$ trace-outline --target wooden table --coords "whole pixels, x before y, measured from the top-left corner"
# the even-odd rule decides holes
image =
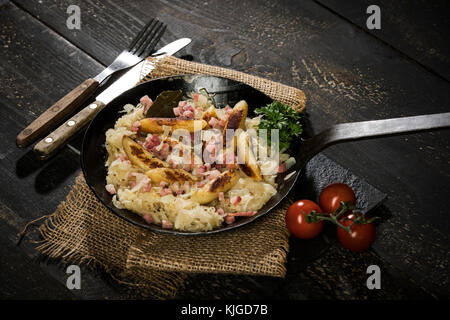
[[[41,259],[27,238],[17,247],[17,235],[28,221],[52,212],[65,197],[80,170],[79,155],[80,135],[54,158],[46,162],[38,162],[30,149],[17,149],[14,138],[19,131],[59,98],[86,78],[96,75],[125,47],[149,17],[157,17],[169,26],[160,44],[165,44],[180,37],[190,37],[194,42],[179,55],[191,55],[195,61],[237,69],[301,88],[308,97],[308,116],[315,133],[335,123],[444,112],[450,110],[450,61],[448,4],[444,1],[380,1],[382,30],[367,30],[365,9],[372,2],[351,0],[281,1],[245,1],[203,0],[146,1],[0,0],[0,139],[0,170],[1,174],[0,199],[0,298],[133,298],[141,295],[115,282],[102,271],[83,268],[83,289],[71,291],[65,287],[66,275],[63,263]],[[387,194],[389,199],[374,213],[385,217],[378,228],[378,236],[372,250],[363,254],[353,254],[337,245],[318,242],[313,245],[291,239],[287,279],[239,276],[201,275],[189,277],[187,287],[180,291],[177,298],[193,298],[372,299],[449,298],[449,261],[450,131],[433,132],[342,144],[326,150],[325,154]],[[365,269],[368,264],[378,264],[382,269],[382,290],[367,290]],[[81,10],[81,30],[68,30],[66,7],[77,3]]]

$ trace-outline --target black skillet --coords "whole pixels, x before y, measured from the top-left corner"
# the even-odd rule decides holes
[[[277,194],[270,199],[253,217],[241,217],[232,224],[207,232],[186,232],[174,230],[169,230],[153,224],[148,224],[138,215],[130,211],[116,208],[112,203],[112,196],[105,190],[106,172],[105,162],[107,155],[105,147],[105,134],[106,130],[113,127],[115,122],[124,113],[119,113],[125,104],[137,104],[142,96],[147,95],[154,100],[164,90],[182,90],[184,95],[204,88],[210,93],[215,93],[214,99],[217,107],[223,107],[228,104],[232,106],[238,101],[244,99],[248,103],[250,117],[255,108],[273,102],[270,98],[261,92],[245,84],[225,78],[198,75],[196,76],[181,76],[162,78],[143,83],[123,93],[103,108],[95,117],[90,124],[84,136],[81,158],[83,173],[89,186],[104,205],[120,217],[138,226],[157,232],[175,235],[207,235],[233,229],[248,224],[269,212],[280,203],[293,187],[302,169],[309,159],[329,145],[340,142],[418,131],[450,127],[450,113],[350,123],[335,125],[313,137],[302,142],[300,147],[296,151],[296,165],[287,172],[278,175],[277,180],[279,185]],[[285,180],[286,175],[290,178]]]

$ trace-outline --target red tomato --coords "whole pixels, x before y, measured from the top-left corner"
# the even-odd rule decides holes
[[[305,239],[310,239],[316,237],[322,231],[323,227],[323,221],[315,223],[311,223],[307,222],[306,217],[312,210],[319,213],[323,212],[317,204],[312,201],[308,200],[299,200],[291,205],[287,211],[286,216],[286,222],[289,232],[293,235],[298,238]]]
[[[373,243],[375,239],[375,226],[373,222],[372,223],[364,224],[355,223],[351,228],[351,233],[349,233],[341,227],[337,226],[337,235],[338,239],[342,246],[352,251],[359,252],[364,251],[370,248]],[[353,215],[349,215],[347,219],[343,219],[339,222],[345,226],[348,226],[352,223]]]
[[[343,183],[335,183],[330,185],[329,185],[323,189],[320,195],[319,200],[319,204],[322,209],[327,213],[334,213],[340,206],[341,201],[345,202],[349,202],[355,205],[356,203],[356,199],[354,191],[347,185]]]

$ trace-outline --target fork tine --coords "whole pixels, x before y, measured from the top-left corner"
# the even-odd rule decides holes
[[[151,24],[156,20],[152,18],[139,32],[134,38],[131,43],[127,49],[129,51],[131,51],[136,44],[142,37]]]
[[[140,37],[136,42],[133,47],[130,51],[133,54],[135,54],[141,47],[143,43],[147,40],[149,36],[153,31],[154,29],[158,27],[159,23],[159,21],[155,19],[147,26],[144,31]]]
[[[160,23],[160,24],[154,31],[146,40],[142,45],[141,47],[136,53],[138,56],[147,55],[154,49],[156,45],[159,41],[166,29],[166,25],[162,23]]]

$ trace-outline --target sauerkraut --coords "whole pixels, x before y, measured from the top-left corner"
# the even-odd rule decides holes
[[[214,109],[211,99],[202,95],[195,94],[189,99],[181,101],[174,111],[175,119],[192,120],[200,120],[207,123],[206,127],[217,131],[203,131],[202,151],[209,151],[217,160],[213,163],[203,162],[201,155],[195,154],[195,147],[185,144],[170,136],[171,129],[165,127],[164,132],[155,133],[142,122],[145,112],[151,105],[152,101],[146,96],[141,99],[141,103],[136,106],[128,104],[124,107],[124,113],[106,133],[106,149],[109,154],[105,164],[107,167],[106,188],[113,196],[113,203],[116,207],[129,210],[141,216],[149,223],[154,223],[166,228],[192,232],[207,231],[221,227],[223,223],[232,223],[235,216],[242,212],[246,215],[255,214],[277,191],[275,181],[276,173],[261,175],[259,170],[260,162],[244,171],[242,165],[226,161],[218,161],[219,156],[235,158],[235,153],[218,152],[216,147],[225,144],[217,132],[223,132],[234,109],[228,106],[222,109]],[[243,130],[252,128],[259,123],[259,118],[245,118]],[[149,171],[156,167],[163,168],[164,176],[149,175]],[[172,154],[174,150],[185,154],[192,150],[191,162],[186,163],[186,156]],[[130,149],[124,148],[124,141],[128,141]],[[251,176],[253,170],[260,174]],[[123,140],[128,137],[132,140]]]

